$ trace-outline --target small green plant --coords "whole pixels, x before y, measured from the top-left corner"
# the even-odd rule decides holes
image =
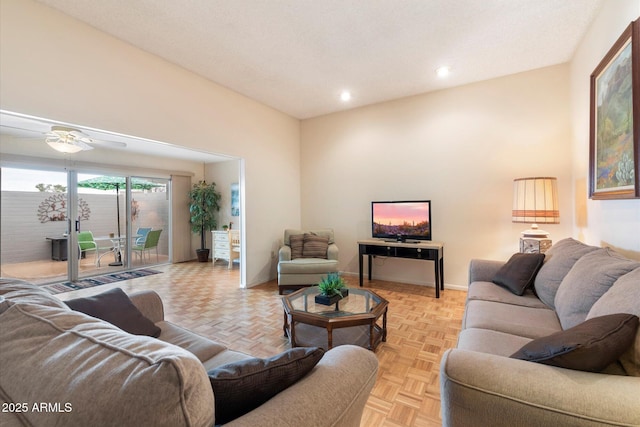
[[[334,295],[338,295],[341,299],[343,296],[341,291],[347,287],[345,282],[342,278],[338,273],[330,273],[320,281],[318,285],[320,293],[323,295],[330,297]]]

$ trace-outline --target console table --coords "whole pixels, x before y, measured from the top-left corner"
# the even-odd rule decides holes
[[[442,243],[436,242],[422,242],[418,243],[396,242],[389,242],[381,240],[370,239],[368,240],[361,240],[357,242],[359,246],[359,281],[361,288],[363,285],[363,262],[364,256],[368,256],[368,277],[371,281],[372,269],[372,257],[379,256],[395,258],[400,258],[431,261],[434,261],[435,279],[435,286],[436,298],[440,297],[440,290],[444,290],[444,275],[443,254],[444,248]]]

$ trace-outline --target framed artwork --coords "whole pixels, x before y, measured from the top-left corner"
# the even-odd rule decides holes
[[[239,184],[237,183],[233,183],[235,184],[231,184],[231,216],[239,216],[239,208],[240,210],[239,203],[240,196],[239,193]]]
[[[591,74],[590,113],[590,190],[589,194],[591,199],[624,199],[640,197],[640,178],[638,174],[640,159],[639,147],[640,135],[640,22],[637,20],[631,23]]]

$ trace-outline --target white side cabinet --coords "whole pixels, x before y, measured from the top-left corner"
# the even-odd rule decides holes
[[[216,230],[212,230],[212,240],[213,252],[212,257],[214,262],[219,259],[226,260],[228,263],[230,258],[230,253],[229,238],[228,231]]]

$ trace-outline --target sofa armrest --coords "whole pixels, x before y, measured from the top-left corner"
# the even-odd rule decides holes
[[[280,247],[278,255],[279,255],[279,262],[286,261],[291,261],[291,250],[290,246],[285,245]]]
[[[443,356],[440,369],[440,384],[443,426],[488,426],[505,425],[530,426],[553,425],[640,425],[640,407],[638,403],[639,377],[634,377],[593,373],[571,370],[489,354],[450,348]]]
[[[479,259],[471,259],[469,266],[469,284],[478,281],[484,281],[491,282],[498,271],[505,263],[504,261],[485,260]]]
[[[148,290],[130,294],[129,297],[135,306],[142,312],[144,316],[150,319],[154,323],[164,320],[164,310],[162,301],[159,295],[155,291],[149,290]]]
[[[332,260],[338,260],[338,256],[339,252],[338,248],[336,244],[329,244],[327,252],[327,259]]]
[[[231,427],[289,427],[312,426],[359,427],[363,410],[377,377],[378,362],[374,353],[361,347],[349,345],[342,345],[334,348],[326,353],[317,365],[309,374],[292,386],[280,393],[258,408],[225,425]]]

